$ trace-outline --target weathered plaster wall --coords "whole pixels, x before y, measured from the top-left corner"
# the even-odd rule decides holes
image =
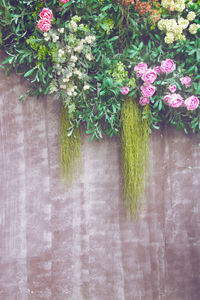
[[[186,135],[171,129],[155,132],[151,135],[151,168],[144,209],[136,223],[127,221],[121,197],[120,154],[118,139],[106,139],[102,142],[88,143],[88,137],[83,137],[83,167],[80,177],[74,182],[71,190],[60,187],[58,179],[58,161],[59,143],[58,134],[60,105],[51,98],[36,100],[31,98],[23,104],[16,100],[26,88],[17,76],[12,75],[7,79],[1,71],[0,76],[0,300],[43,300],[47,299],[56,300],[182,300],[200,300],[200,158],[199,138]]]

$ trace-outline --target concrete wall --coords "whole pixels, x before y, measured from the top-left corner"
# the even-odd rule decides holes
[[[17,101],[19,95],[25,91],[25,83],[13,74],[7,79],[1,71],[0,76],[0,300],[43,300],[47,299],[60,300],[194,300],[200,299],[200,196],[200,152],[198,136],[187,136],[170,128],[151,134],[151,168],[144,208],[136,223],[127,221],[123,202],[121,198],[120,147],[118,139],[106,139],[100,142],[88,143],[88,137],[83,137],[83,167],[79,178],[75,180],[71,189],[60,187],[58,176],[59,139],[58,135],[60,104],[51,98],[37,100],[32,98],[23,104]]]

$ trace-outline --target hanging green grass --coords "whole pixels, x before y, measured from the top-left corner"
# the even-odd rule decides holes
[[[79,128],[75,128],[72,133],[73,134],[69,135],[69,128],[71,127],[71,123],[68,114],[67,109],[62,104],[61,112],[60,135],[60,156],[59,160],[60,168],[60,174],[61,180],[63,183],[67,181],[67,182],[70,187],[74,175],[77,175],[81,168],[81,139],[80,130]]]
[[[148,112],[149,108],[147,104],[145,107],[138,107],[138,103],[131,98],[124,102],[122,109],[122,133],[121,137],[122,153],[122,164],[124,184],[124,195],[128,218],[131,214],[136,218],[139,209],[144,198],[145,186],[147,170],[149,158],[149,131]],[[147,116],[144,119],[143,115]]]

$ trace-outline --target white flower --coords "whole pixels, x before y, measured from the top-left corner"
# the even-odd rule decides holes
[[[200,25],[198,24],[192,23],[194,24],[191,24],[189,28],[189,32],[192,34],[196,34],[198,29],[200,28]]]
[[[76,31],[78,26],[76,22],[72,20],[70,22],[70,26],[73,31]]]
[[[68,96],[72,96],[72,92],[70,90],[68,91],[67,92]]]
[[[91,54],[87,54],[85,55],[86,59],[88,59],[90,62],[93,58]]]
[[[61,57],[65,54],[65,53],[63,49],[59,49],[58,52],[58,56]]]
[[[92,42],[92,40],[91,36],[87,36],[85,39],[85,42],[89,44],[93,43]]]
[[[165,40],[165,43],[169,44],[173,43],[174,39],[174,37],[173,33],[169,32],[168,32],[165,37],[164,42]]]
[[[64,28],[60,28],[59,27],[58,32],[63,33],[64,33]]]
[[[78,60],[77,56],[73,56],[73,54],[70,58],[71,63],[72,62],[76,62]]]
[[[86,90],[90,89],[90,86],[86,84],[87,85],[84,85],[83,89]]]
[[[187,20],[192,21],[195,19],[196,15],[194,11],[190,11],[187,15]]]
[[[166,21],[163,19],[161,19],[158,23],[157,25],[160,31],[161,30],[165,30],[166,26]]]
[[[178,19],[178,24],[184,29],[186,29],[188,27],[189,23],[189,21],[188,20],[181,17],[181,18]]]
[[[83,49],[83,45],[80,45],[74,48],[75,53],[76,52],[80,53]]]

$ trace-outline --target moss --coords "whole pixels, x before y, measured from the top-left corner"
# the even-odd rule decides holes
[[[77,175],[81,168],[81,137],[80,130],[79,128],[75,128],[70,136],[69,135],[69,128],[71,128],[71,123],[68,114],[67,109],[62,104],[61,113],[60,136],[60,160],[59,158],[60,166],[60,170],[61,180],[63,183],[67,182],[69,186],[70,185],[71,185],[73,177],[73,175]]]
[[[141,200],[144,199],[146,176],[149,158],[149,125],[148,118],[143,118],[143,112],[147,117],[149,109],[147,105],[143,108],[139,108],[137,102],[130,98],[122,105],[122,132],[121,136],[122,152],[122,164],[124,184],[124,194],[126,206],[128,217],[132,214],[135,218],[141,205]]]

